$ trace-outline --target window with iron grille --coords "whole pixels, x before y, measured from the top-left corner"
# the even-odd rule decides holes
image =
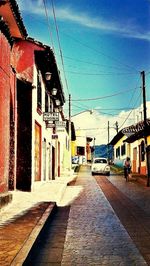
[[[42,94],[41,79],[41,74],[39,70],[37,72],[37,107],[40,109],[42,109]]]

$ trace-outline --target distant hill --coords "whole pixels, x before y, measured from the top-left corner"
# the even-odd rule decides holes
[[[95,145],[95,157],[102,157],[107,158],[108,156],[108,154],[107,145],[103,144],[101,145]],[[113,154],[113,147],[111,146],[109,146],[109,158],[112,158]]]

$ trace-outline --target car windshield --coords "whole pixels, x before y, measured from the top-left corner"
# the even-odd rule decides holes
[[[95,158],[94,163],[107,163],[107,160],[105,159],[96,159]]]

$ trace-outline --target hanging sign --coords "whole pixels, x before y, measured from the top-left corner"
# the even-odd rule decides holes
[[[66,121],[56,121],[55,123],[56,127],[66,127]]]
[[[43,115],[43,120],[46,121],[59,121],[59,113],[57,112],[58,113],[52,112],[44,112]]]
[[[46,128],[54,128],[55,126],[55,124],[47,122],[46,124]]]
[[[58,135],[56,134],[52,134],[52,139],[58,139]]]

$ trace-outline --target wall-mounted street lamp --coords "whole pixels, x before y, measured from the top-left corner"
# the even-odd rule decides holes
[[[47,72],[46,71],[45,76],[46,81],[50,81],[51,79],[52,73],[51,72]]]
[[[55,102],[56,106],[59,106],[60,104],[60,100],[56,99]]]
[[[52,91],[52,95],[55,96],[56,96],[57,92],[57,88],[53,88]]]

